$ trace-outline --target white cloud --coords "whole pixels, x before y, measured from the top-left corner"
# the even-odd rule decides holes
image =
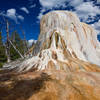
[[[86,1],[88,2],[84,2],[84,0],[39,0],[40,3],[42,7],[41,8],[39,15],[36,17],[40,20],[41,19],[44,13],[50,11],[50,10],[54,10],[55,8],[60,9],[61,7],[65,9],[66,8],[69,6],[70,8],[70,6],[74,7],[75,11],[74,9],[74,13],[76,13],[80,19],[82,19],[83,22],[85,22],[89,23],[94,21],[96,17],[97,13],[98,14],[100,15],[100,7],[95,5],[93,2],[94,1],[88,0]],[[100,0],[97,0],[98,3],[100,3]]]
[[[48,10],[54,10],[55,8],[59,9],[60,7],[65,8],[69,5],[72,6],[77,7],[75,6],[79,6],[82,2],[83,4],[83,0],[39,0],[40,3],[42,7],[40,12],[37,18],[40,19],[41,19],[42,15],[43,17],[44,12],[46,12]],[[69,3],[67,6],[66,3],[67,3],[69,2]]]
[[[42,7],[39,14],[37,18],[40,20],[42,17],[44,12],[46,12],[48,10],[54,10],[52,9],[61,7],[65,8],[66,7],[65,2],[66,4],[66,0],[39,0],[40,3]]]
[[[35,8],[36,6],[36,4],[34,4],[29,7],[31,8]]]
[[[39,13],[38,17],[36,17],[40,20],[42,18],[43,14],[44,13]]]
[[[83,0],[70,0],[72,1],[68,0],[70,5],[75,7],[78,6],[83,3]]]
[[[25,12],[25,13],[29,14],[29,12],[27,8],[26,7],[23,7],[19,9]]]
[[[18,15],[18,19],[22,20],[23,22],[24,18],[22,15],[21,15]]]
[[[39,0],[42,7],[49,9],[53,8],[57,8],[63,6],[67,0]]]
[[[100,11],[98,7],[93,5],[93,3],[91,2],[87,2],[80,5],[81,6],[76,7],[77,12],[81,12],[80,13],[93,15],[100,14]]]
[[[88,22],[88,23],[95,20],[96,15],[99,14],[100,14],[100,8],[97,6],[93,4],[94,3],[90,1],[92,0],[88,0],[88,2],[82,2],[83,0],[78,1],[80,0],[74,0],[69,3],[74,7],[75,7],[76,12],[75,10],[75,12],[78,16],[79,18],[83,19],[84,22]],[[100,19],[99,21],[93,24],[92,23],[93,28],[95,28],[98,34],[99,32],[100,34]],[[100,0],[97,1],[100,2]]]
[[[31,46],[32,46],[32,44],[37,42],[37,40],[31,39],[29,40],[28,41],[28,45]]]
[[[99,21],[94,23],[93,25],[92,23],[92,27],[96,29],[97,33],[99,33],[100,35],[100,19]]]
[[[11,19],[15,20],[17,22],[16,10],[12,8],[13,9],[8,9],[6,15],[8,17]]]
[[[97,0],[97,3],[100,3],[100,0]]]
[[[91,16],[91,19],[94,20],[94,17],[98,14],[100,14],[100,10],[99,7],[95,6],[94,6],[92,2],[85,2],[81,4],[74,9],[76,9],[76,13],[77,13],[79,17],[83,19],[83,21],[88,21],[86,20],[90,17],[88,16]]]
[[[43,8],[43,10],[42,8],[37,18],[40,20],[42,18],[44,11],[45,13],[47,9]]]
[[[24,18],[23,16],[16,13],[16,9],[12,8],[10,9],[9,9],[6,11],[2,11],[0,14],[2,16],[8,17],[9,19],[14,20],[18,25],[18,19],[22,20],[23,22]]]

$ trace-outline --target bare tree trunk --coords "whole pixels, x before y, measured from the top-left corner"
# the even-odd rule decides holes
[[[24,39],[23,43],[24,45],[24,56],[26,56],[26,52],[28,51],[28,47],[27,46],[25,34],[22,28],[20,26]]]
[[[9,41],[10,43],[16,51],[17,53],[18,51],[18,54],[22,57],[20,58],[25,58],[23,56],[19,51],[9,39]]]
[[[9,36],[9,23],[10,22],[6,21],[6,28],[7,38],[6,51],[7,57],[7,61],[8,63],[11,62],[10,55],[10,49]]]

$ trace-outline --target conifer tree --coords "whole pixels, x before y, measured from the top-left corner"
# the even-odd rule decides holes
[[[7,60],[7,59],[5,52],[5,48],[2,41],[2,36],[0,31],[0,67],[4,66],[3,65]]]

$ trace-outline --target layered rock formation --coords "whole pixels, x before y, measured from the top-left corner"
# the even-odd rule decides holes
[[[0,100],[100,100],[100,44],[97,40],[97,35],[94,29],[88,25],[80,22],[76,15],[71,12],[63,11],[53,11],[43,16],[40,26],[40,34],[37,42],[34,48],[33,53],[33,57],[21,62],[15,66],[12,66],[8,69],[13,69],[14,73],[12,72],[4,74],[1,74],[5,72],[1,72],[0,77],[4,77],[4,79],[0,81]],[[16,75],[15,71],[17,71]],[[4,94],[6,93],[7,95]]]

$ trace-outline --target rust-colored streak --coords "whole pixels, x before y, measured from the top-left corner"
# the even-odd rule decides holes
[[[57,60],[57,53],[54,51],[52,51],[52,58],[56,60]]]
[[[93,40],[91,40],[91,42],[93,45],[96,50],[96,46]]]
[[[76,59],[77,57],[77,56],[72,50],[72,54]]]
[[[79,37],[77,30],[74,24],[74,29],[73,29],[77,36],[78,40],[80,40]]]

